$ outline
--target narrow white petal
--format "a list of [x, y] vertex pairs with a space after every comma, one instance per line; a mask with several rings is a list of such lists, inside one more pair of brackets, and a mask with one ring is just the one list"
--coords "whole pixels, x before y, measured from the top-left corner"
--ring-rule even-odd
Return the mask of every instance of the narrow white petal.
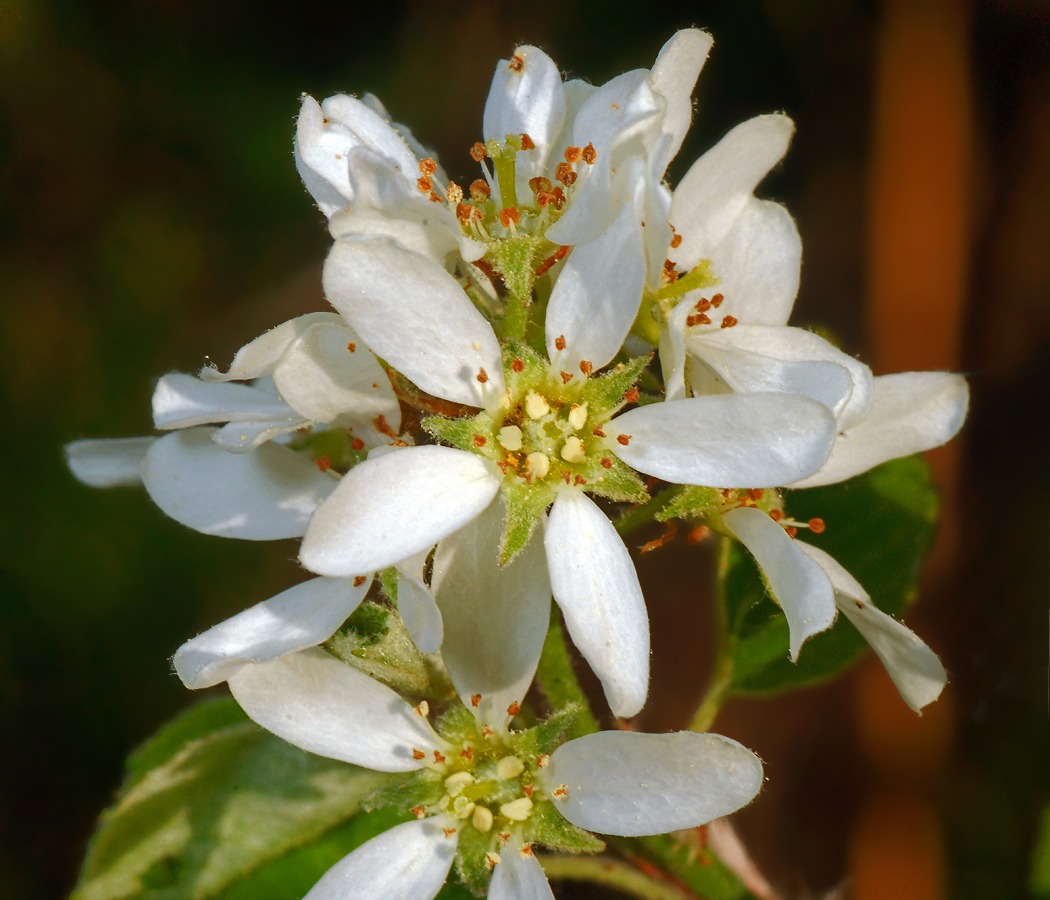
[[353, 137], [355, 146], [363, 146], [389, 159], [408, 181], [413, 182], [418, 178], [418, 159], [406, 142], [387, 119], [368, 104], [351, 95], [339, 94], [325, 99], [320, 106], [324, 114], [334, 126], [346, 129]]
[[[559, 371], [578, 372], [581, 360], [590, 361], [595, 369], [605, 366], [620, 349], [638, 312], [646, 275], [646, 259], [640, 208], [644, 186], [640, 180], [636, 183], [633, 202], [625, 204], [612, 224], [597, 238], [575, 249], [559, 275], [551, 295], [546, 316], [546, 342], [552, 365]], [[558, 351], [554, 343], [563, 336], [567, 345], [564, 351]]]
[[823, 569], [832, 582], [838, 607], [856, 627], [878, 656], [906, 703], [917, 712], [939, 696], [947, 681], [947, 674], [937, 655], [911, 630], [876, 607], [865, 590], [833, 557], [816, 547], [799, 541], [798, 546]]
[[389, 238], [336, 241], [324, 265], [323, 281], [328, 300], [343, 314], [372, 350], [426, 391], [449, 400], [475, 406], [485, 406], [488, 400], [496, 401], [504, 392], [500, 346], [491, 327], [454, 279], [433, 259], [408, 251]]
[[853, 428], [838, 434], [828, 459], [818, 471], [791, 484], [795, 488], [811, 487], [835, 483], [856, 476], [886, 461], [937, 447], [952, 439], [961, 428], [967, 413], [969, 398], [968, 386], [963, 376], [942, 372], [910, 372], [877, 377], [873, 382], [872, 402], [867, 417]]
[[554, 596], [563, 613], [568, 631], [574, 643], [601, 681], [610, 707], [616, 716], [629, 717], [639, 713], [647, 698], [649, 673], [649, 626], [644, 600], [633, 563], [627, 550], [612, 524], [596, 505], [579, 490], [567, 489], [560, 492], [551, 512], [545, 536], [545, 544]]
[[240, 453], [250, 452], [265, 442], [283, 434], [289, 433], [310, 424], [304, 417], [294, 416], [277, 421], [232, 422], [213, 432], [211, 436], [216, 445], [229, 452]]
[[443, 621], [441, 613], [430, 591], [422, 581], [402, 573], [398, 578], [397, 599], [397, 606], [406, 628], [419, 650], [426, 654], [436, 653], [442, 647], [443, 635]]
[[63, 447], [68, 467], [76, 479], [87, 486], [102, 488], [142, 484], [141, 467], [150, 448], [157, 438], [151, 437], [136, 437], [115, 439], [84, 439], [71, 442]]
[[690, 126], [692, 117], [692, 92], [713, 44], [713, 38], [705, 32], [695, 29], [684, 29], [679, 31], [668, 40], [662, 48], [650, 73], [650, 85], [655, 92], [665, 98], [667, 104], [662, 125], [663, 130], [670, 138], [660, 161], [659, 172], [661, 176], [670, 160], [676, 155]]
[[222, 373], [212, 365], [205, 366], [198, 375], [201, 379], [208, 382], [239, 380], [248, 380], [270, 375], [290, 346], [312, 325], [323, 322], [338, 323], [342, 321], [336, 313], [310, 313], [285, 322], [252, 341], [237, 352], [227, 373]]
[[446, 837], [442, 830], [444, 818], [436, 817], [403, 823], [375, 837], [345, 857], [328, 871], [306, 895], [303, 900], [432, 900], [444, 885], [456, 853], [457, 836]]
[[661, 330], [659, 350], [659, 355], [665, 387], [665, 403], [687, 398], [685, 380], [686, 358], [686, 346], [684, 336], [685, 322], [692, 309], [687, 305], [681, 302], [672, 312], [667, 323]]
[[[521, 152], [517, 159], [517, 188], [519, 199], [529, 196], [528, 179], [542, 173], [552, 149], [552, 141], [561, 131], [565, 115], [565, 98], [558, 66], [544, 52], [535, 47], [524, 45], [515, 50], [512, 60], [499, 60], [484, 108], [483, 137], [503, 143], [506, 134], [528, 134], [536, 149]], [[553, 148], [557, 153], [565, 148]]]
[[337, 481], [320, 471], [309, 459], [279, 444], [265, 443], [252, 453], [234, 454], [222, 450], [210, 439], [215, 429], [202, 427], [175, 432], [157, 440], [149, 450], [142, 468], [143, 482], [152, 499], [165, 513], [181, 523], [202, 533], [252, 540], [271, 540], [302, 536], [313, 512], [336, 486]]
[[270, 661], [246, 665], [227, 679], [233, 696], [252, 720], [293, 745], [322, 756], [385, 772], [405, 772], [421, 768], [423, 763], [413, 758], [413, 749], [429, 752], [443, 749], [443, 743], [423, 717], [391, 689], [322, 650], [308, 649]]
[[789, 653], [792, 661], [796, 661], [801, 647], [806, 639], [831, 627], [836, 613], [834, 591], [830, 579], [823, 569], [800, 549], [801, 545], [788, 536], [785, 530], [766, 513], [754, 508], [738, 508], [725, 513], [723, 519], [725, 524], [749, 550], [766, 576], [774, 596], [783, 610], [789, 626]]
[[256, 421], [279, 422], [297, 418], [295, 413], [277, 397], [246, 384], [206, 382], [190, 375], [174, 372], [161, 377], [152, 395], [152, 410], [156, 429], [167, 430], [220, 422], [252, 422]]
[[381, 415], [396, 434], [400, 428], [400, 407], [388, 377], [376, 358], [360, 338], [350, 329], [342, 325], [324, 323], [312, 326], [290, 349], [274, 371], [274, 383], [289, 406], [306, 419], [352, 430], [353, 434], [371, 444], [388, 440], [376, 430], [375, 421]]
[[611, 448], [622, 460], [642, 472], [670, 482], [730, 488], [773, 487], [785, 484], [816, 470], [827, 457], [834, 435], [834, 418], [826, 407], [808, 398], [792, 394], [762, 393], [746, 395], [706, 396], [656, 404], [634, 409], [616, 418], [604, 428], [609, 436], [630, 435], [629, 445], [611, 444]]
[[356, 586], [353, 579], [314, 578], [293, 587], [234, 616], [183, 644], [172, 659], [176, 673], [189, 689], [202, 689], [220, 683], [248, 664], [269, 661], [303, 649], [321, 644], [331, 636], [364, 599], [373, 579], [367, 578]]
[[554, 900], [554, 895], [541, 866], [533, 853], [523, 857], [520, 852], [521, 845], [517, 838], [512, 836], [504, 849], [500, 851], [501, 862], [495, 866], [486, 900]]
[[762, 765], [758, 757], [739, 743], [719, 735], [684, 732], [669, 734], [649, 734], [606, 730], [565, 743], [555, 751], [543, 773], [544, 784], [550, 791], [564, 783], [568, 796], [554, 802], [564, 817], [577, 826], [600, 833], [627, 836], [659, 834], [694, 827], [731, 813], [749, 803], [762, 787]]
[[330, 498], [313, 517], [301, 548], [300, 559], [305, 567], [317, 573], [334, 577], [364, 574], [384, 568], [427, 548], [468, 522], [486, 508], [498, 490], [502, 477], [493, 463], [475, 454], [440, 446], [434, 445], [402, 449], [372, 458], [350, 469]]
[[794, 130], [794, 123], [784, 115], [766, 115], [753, 118], [735, 127], [716, 145], [696, 161], [675, 190], [670, 220], [683, 239], [679, 247], [671, 251], [671, 258], [684, 268], [691, 269], [701, 258], [708, 257], [724, 238], [745, 206], [754, 189], [769, 171], [784, 155]]
[[551, 591], [540, 528], [513, 561], [501, 568], [498, 564], [500, 540], [504, 530], [505, 505], [498, 496], [480, 515], [437, 545], [431, 583], [445, 622], [445, 637], [441, 656], [463, 702], [470, 705], [472, 696], [482, 695], [476, 714], [482, 722], [498, 729], [504, 725], [510, 704], [522, 701], [532, 681], [549, 624]]
[[345, 165], [341, 162], [346, 152], [353, 144], [351, 138], [342, 131], [330, 135], [322, 108], [313, 97], [303, 96], [293, 148], [296, 167], [307, 189], [326, 216], [348, 205], [353, 199], [353, 189], [348, 180]]
[[690, 351], [712, 370], [716, 377], [738, 393], [773, 392], [802, 394], [826, 406], [836, 418], [846, 409], [852, 395], [853, 381], [849, 370], [840, 364], [826, 360], [790, 360], [755, 352], [730, 342], [718, 339], [726, 330], [691, 336], [686, 342]]
[[562, 84], [565, 103], [565, 114], [562, 128], [552, 142], [552, 162], [561, 161], [564, 149], [573, 144], [573, 131], [576, 117], [583, 106], [590, 97], [599, 90], [599, 87], [579, 79], [571, 79]]
[[807, 330], [793, 327], [738, 324], [736, 327], [700, 334], [685, 341], [691, 350], [702, 358], [710, 347], [731, 347], [764, 357], [791, 363], [828, 362], [843, 367], [849, 372], [849, 390], [833, 383], [836, 377], [832, 373], [826, 386], [810, 385], [804, 390], [797, 386], [793, 392], [802, 393], [827, 405], [835, 413], [839, 430], [846, 430], [865, 418], [872, 402], [873, 377], [869, 367], [839, 350], [823, 338]]

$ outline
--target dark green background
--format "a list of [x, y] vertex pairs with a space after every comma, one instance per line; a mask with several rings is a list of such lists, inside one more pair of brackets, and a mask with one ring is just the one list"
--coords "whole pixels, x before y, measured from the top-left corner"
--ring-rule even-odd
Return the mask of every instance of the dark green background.
[[[761, 193], [789, 203], [804, 236], [806, 259], [796, 323], [827, 325], [850, 351], [861, 351], [866, 170], [875, 5], [841, 0], [710, 3], [287, 3], [179, 0], [4, 0], [0, 5], [0, 285], [6, 322], [0, 339], [5, 430], [0, 489], [4, 509], [0, 609], [0, 897], [44, 900], [68, 893], [96, 815], [117, 788], [125, 755], [191, 698], [171, 672], [168, 659], [183, 639], [298, 580], [294, 542], [255, 545], [197, 535], [164, 518], [138, 490], [91, 491], [76, 484], [63, 465], [60, 445], [75, 438], [147, 434], [151, 380], [171, 369], [194, 371], [208, 354], [224, 364], [240, 344], [293, 315], [323, 307], [318, 278], [328, 233], [294, 172], [290, 148], [299, 92], [373, 91], [440, 156], [452, 177], [474, 177], [466, 151], [479, 136], [482, 105], [494, 63], [520, 42], [538, 43], [567, 71], [598, 83], [625, 69], [649, 64], [676, 26], [705, 25], [717, 40], [698, 89], [698, 116], [672, 177], [737, 121], [758, 113], [785, 109], [800, 127], [786, 164], [765, 182]], [[975, 4], [972, 25], [979, 154], [973, 288], [967, 354], [975, 402], [965, 442], [964, 558], [950, 583], [922, 607], [922, 623], [953, 674], [959, 713], [953, 762], [936, 789], [947, 823], [954, 892], [959, 896], [1022, 896], [1032, 821], [1046, 793], [1047, 508], [1047, 295], [1045, 203], [1050, 197], [1050, 141], [1037, 124], [1050, 109], [1047, 16], [1036, 3]], [[831, 753], [815, 739], [801, 741], [786, 802], [750, 809], [741, 827], [762, 839], [755, 853], [776, 884], [826, 890], [843, 875], [845, 838], [867, 775], [863, 764], [836, 750], [854, 746], [849, 716], [832, 717]], [[660, 648], [703, 617], [687, 590], [696, 563], [682, 550], [642, 560], [647, 595], [670, 598], [653, 612], [656, 646], [652, 726], [678, 727], [707, 665], [704, 646], [683, 660]], [[1020, 270], [1029, 306], [1014, 329], [989, 337], [996, 285], [1016, 282]], [[762, 701], [772, 729], [790, 727], [774, 701]], [[824, 692], [813, 702], [842, 703], [842, 695]], [[754, 746], [770, 762], [774, 749]]]

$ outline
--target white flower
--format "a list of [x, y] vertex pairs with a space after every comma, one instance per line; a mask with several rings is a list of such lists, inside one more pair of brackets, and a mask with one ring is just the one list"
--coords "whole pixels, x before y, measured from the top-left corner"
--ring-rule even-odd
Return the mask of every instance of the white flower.
[[67, 460], [76, 477], [93, 486], [143, 483], [156, 505], [177, 521], [204, 533], [259, 541], [302, 536], [312, 511], [335, 488], [337, 481], [307, 456], [272, 438], [313, 426], [354, 433], [346, 438], [347, 449], [359, 454], [385, 443], [400, 425], [400, 408], [387, 376], [373, 354], [337, 314], [319, 313], [303, 316], [278, 326], [239, 350], [227, 374], [207, 366], [198, 378], [173, 372], [160, 379], [152, 400], [155, 427], [175, 432], [163, 437], [74, 442], [67, 447]]
[[[968, 390], [963, 377], [946, 373], [904, 373], [873, 378], [870, 369], [813, 333], [786, 325], [799, 285], [801, 243], [793, 221], [782, 205], [754, 198], [753, 189], [785, 153], [795, 126], [783, 115], [760, 116], [739, 125], [696, 162], [675, 190], [670, 216], [681, 240], [668, 248], [668, 258], [686, 273], [707, 259], [718, 286], [688, 291], [670, 313], [660, 340], [668, 400], [686, 397], [687, 358], [693, 362], [687, 377], [693, 393], [785, 391], [802, 394], [824, 403], [835, 414], [838, 436], [826, 463], [816, 473], [791, 483], [792, 488], [825, 485], [853, 477], [885, 461], [936, 447], [952, 439], [962, 425], [968, 405]], [[661, 291], [675, 293], [674, 282]]]
[[789, 627], [791, 660], [796, 660], [802, 643], [809, 637], [830, 627], [839, 610], [854, 624], [879, 657], [904, 700], [916, 713], [938, 697], [947, 680], [945, 670], [932, 650], [909, 629], [878, 609], [860, 584], [827, 553], [805, 542], [794, 540], [764, 511], [753, 508], [737, 508], [723, 514], [723, 523], [752, 553], [765, 575], [772, 591], [784, 611]]
[[[502, 486], [521, 484], [558, 490], [545, 538], [553, 589], [575, 643], [602, 680], [614, 712], [633, 716], [645, 702], [648, 678], [648, 633], [643, 598], [628, 554], [612, 525], [583, 492], [598, 489], [564, 464], [618, 459], [643, 472], [673, 482], [731, 487], [764, 487], [797, 480], [822, 464], [833, 436], [834, 420], [824, 406], [805, 397], [777, 394], [699, 398], [635, 409], [611, 421], [593, 405], [580, 428], [571, 398], [587, 390], [588, 375], [612, 361], [635, 313], [621, 304], [603, 305], [600, 259], [587, 255], [602, 239], [576, 250], [559, 277], [546, 322], [550, 369], [518, 375], [516, 357], [505, 372], [499, 339], [457, 281], [436, 262], [385, 237], [336, 241], [324, 267], [326, 296], [375, 351], [425, 391], [439, 398], [484, 409], [498, 432], [537, 419], [542, 429], [526, 429], [536, 443], [505, 453], [482, 435], [471, 451], [438, 446], [410, 448], [372, 460], [350, 471], [330, 498], [314, 515], [300, 554], [305, 567], [332, 578], [363, 574], [424, 550], [486, 509]], [[522, 412], [526, 392], [541, 395], [537, 415]], [[578, 286], [562, 293], [556, 309], [557, 290], [564, 282]], [[547, 457], [547, 466], [537, 466], [538, 453]]]

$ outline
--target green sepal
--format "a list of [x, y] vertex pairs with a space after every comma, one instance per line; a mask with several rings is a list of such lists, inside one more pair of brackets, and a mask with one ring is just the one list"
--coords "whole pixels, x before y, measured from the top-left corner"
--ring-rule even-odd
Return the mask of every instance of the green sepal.
[[454, 701], [438, 720], [435, 725], [435, 729], [448, 743], [459, 744], [477, 739], [477, 724], [474, 715], [462, 702]]
[[505, 482], [502, 488], [507, 513], [505, 521], [504, 532], [500, 547], [499, 565], [503, 566], [509, 563], [527, 544], [535, 529], [540, 517], [549, 505], [554, 502], [556, 495], [556, 487], [546, 482], [535, 484]]
[[368, 795], [361, 803], [362, 809], [369, 812], [379, 809], [392, 808], [404, 813], [420, 805], [427, 807], [437, 804], [445, 792], [443, 776], [432, 769], [426, 768], [408, 773], [400, 773]]
[[614, 454], [610, 453], [605, 457], [611, 464], [609, 468], [598, 466], [593, 467], [597, 474], [589, 479], [585, 489], [593, 494], [615, 502], [626, 502], [638, 504], [647, 502], [650, 498], [644, 483], [635, 471], [624, 463]]
[[[400, 692], [439, 700], [450, 699], [456, 693], [447, 674], [437, 657], [426, 657], [416, 648], [398, 612], [366, 600], [340, 629], [321, 646], [341, 660]], [[375, 626], [384, 614], [381, 627], [377, 630]]]
[[649, 353], [616, 364], [612, 369], [587, 379], [581, 388], [580, 401], [588, 403], [595, 414], [603, 414], [607, 416], [622, 405], [624, 395], [638, 380], [653, 358], [653, 354]]
[[[512, 398], [519, 402], [532, 387], [542, 384], [547, 375], [549, 364], [545, 357], [528, 344], [518, 341], [513, 341], [504, 346], [502, 354], [505, 382]], [[513, 365], [515, 359], [522, 363], [522, 372], [515, 372]]]
[[393, 606], [396, 608], [397, 604], [399, 573], [395, 567], [389, 567], [378, 572], [378, 577], [383, 591]]
[[[428, 433], [443, 443], [458, 449], [491, 457], [498, 455], [491, 445], [496, 435], [495, 423], [489, 413], [482, 412], [475, 416], [463, 418], [449, 418], [442, 416], [431, 416], [422, 420], [421, 427]], [[475, 441], [476, 437], [484, 438], [485, 442], [480, 448]]]
[[294, 450], [305, 454], [315, 461], [322, 457], [327, 458], [333, 469], [344, 473], [367, 458], [368, 449], [354, 450], [352, 446], [353, 436], [341, 428], [331, 428], [321, 431], [310, 431], [306, 433], [295, 435], [289, 445]]
[[718, 510], [721, 500], [721, 493], [718, 489], [700, 486], [687, 486], [680, 490], [671, 502], [653, 517], [658, 521], [663, 522], [673, 518], [697, 518], [705, 516], [713, 509]]
[[605, 849], [605, 843], [595, 835], [567, 821], [557, 809], [555, 803], [544, 800], [535, 803], [528, 819], [523, 823], [522, 836], [523, 841], [537, 843], [551, 849], [572, 853], [599, 853]]
[[554, 713], [534, 727], [511, 736], [510, 742], [516, 756], [533, 764], [540, 755], [550, 755], [559, 746], [567, 740], [579, 721], [581, 710], [580, 705], [574, 704]]
[[495, 829], [484, 834], [472, 827], [464, 827], [460, 829], [456, 858], [456, 872], [461, 882], [478, 897], [483, 897], [487, 892], [492, 873], [486, 862], [486, 854], [495, 849], [497, 841]]

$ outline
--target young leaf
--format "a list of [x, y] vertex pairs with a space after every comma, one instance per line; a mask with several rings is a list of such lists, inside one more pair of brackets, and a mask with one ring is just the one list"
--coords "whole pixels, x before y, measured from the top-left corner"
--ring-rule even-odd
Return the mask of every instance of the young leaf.
[[225, 895], [226, 889], [270, 860], [316, 840], [355, 814], [364, 798], [389, 776], [304, 753], [246, 720], [230, 699], [197, 706], [165, 728], [130, 759], [128, 778], [113, 807], [103, 814], [74, 891], [73, 900], [124, 900], [130, 898], [192, 897], [199, 900]]
[[[789, 493], [786, 502], [788, 516], [802, 522], [818, 517], [825, 521], [826, 530], [818, 535], [802, 531], [799, 537], [827, 551], [867, 589], [879, 610], [900, 617], [915, 593], [920, 564], [933, 536], [938, 501], [925, 462], [918, 456], [891, 461], [845, 483]], [[733, 660], [733, 691], [766, 692], [795, 688], [830, 678], [861, 656], [867, 645], [854, 627], [841, 615], [832, 628], [806, 641], [796, 665], [787, 659], [788, 629], [783, 613], [769, 598], [763, 578], [747, 552], [738, 546], [732, 548], [724, 589]]]

